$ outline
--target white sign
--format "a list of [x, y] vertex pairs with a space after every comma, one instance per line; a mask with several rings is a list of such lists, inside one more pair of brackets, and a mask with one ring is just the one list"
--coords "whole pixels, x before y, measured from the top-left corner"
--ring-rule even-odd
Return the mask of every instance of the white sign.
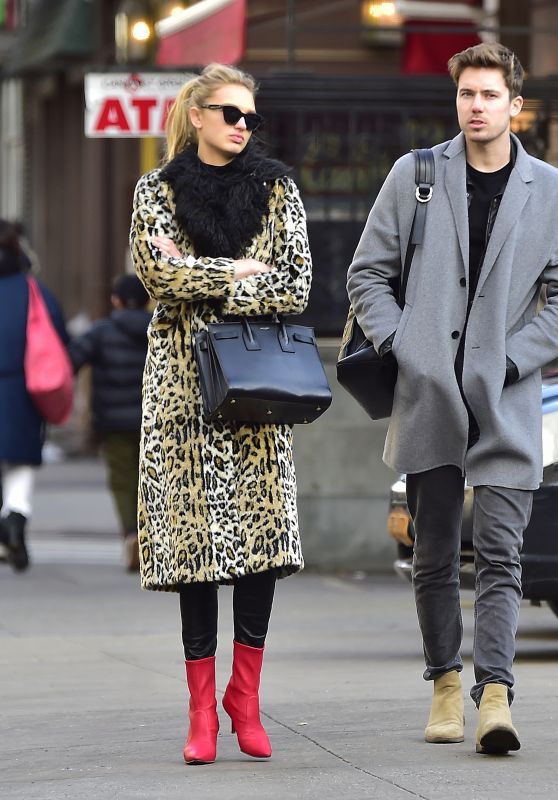
[[188, 73], [145, 72], [137, 73], [118, 73], [90, 73], [85, 76], [85, 136], [90, 137], [123, 137], [164, 136], [165, 123], [169, 111], [180, 88], [192, 75]]

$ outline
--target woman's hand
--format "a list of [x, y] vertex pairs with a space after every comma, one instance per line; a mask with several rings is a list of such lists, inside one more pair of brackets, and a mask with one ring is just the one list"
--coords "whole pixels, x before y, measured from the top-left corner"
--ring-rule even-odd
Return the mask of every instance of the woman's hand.
[[[241, 259], [233, 261], [235, 271], [235, 280], [239, 280], [248, 276], [269, 271], [273, 268], [269, 265], [251, 258]], [[183, 257], [171, 238], [159, 236], [153, 236], [151, 239], [152, 244], [160, 250], [163, 256], [182, 259]]]
[[154, 246], [161, 250], [161, 253], [168, 258], [183, 258], [183, 255], [179, 251], [172, 239], [160, 236], [154, 236], [150, 238]]
[[251, 258], [241, 259], [233, 261], [235, 271], [235, 280], [240, 280], [251, 275], [270, 271], [273, 268], [269, 265]]

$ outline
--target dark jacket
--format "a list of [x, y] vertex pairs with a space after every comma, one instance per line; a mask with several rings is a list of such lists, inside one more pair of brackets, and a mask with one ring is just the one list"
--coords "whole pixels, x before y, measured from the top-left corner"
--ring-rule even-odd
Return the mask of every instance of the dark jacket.
[[113, 311], [110, 316], [97, 321], [88, 332], [70, 343], [69, 350], [75, 373], [86, 363], [92, 365], [92, 410], [94, 430], [99, 433], [141, 430], [142, 383], [147, 347], [147, 330], [151, 317], [150, 313], [141, 309], [122, 309]]
[[[25, 275], [20, 272], [0, 277], [0, 461], [37, 465], [41, 464], [41, 452], [45, 428], [44, 422], [32, 403], [25, 386], [24, 361], [28, 298], [28, 288]], [[39, 287], [55, 327], [62, 340], [66, 343], [68, 338], [61, 312], [55, 298], [40, 282]]]

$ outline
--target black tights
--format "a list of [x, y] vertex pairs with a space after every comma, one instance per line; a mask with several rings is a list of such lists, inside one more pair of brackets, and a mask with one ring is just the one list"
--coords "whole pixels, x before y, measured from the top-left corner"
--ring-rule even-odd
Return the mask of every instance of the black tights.
[[[180, 585], [180, 606], [182, 625], [182, 638], [186, 660], [197, 660], [215, 655], [217, 644], [218, 597], [218, 583], [199, 582]], [[237, 579], [234, 584], [233, 601], [234, 639], [239, 643], [258, 648], [263, 648], [265, 641], [272, 608], [276, 578], [274, 569], [264, 572], [247, 575]]]

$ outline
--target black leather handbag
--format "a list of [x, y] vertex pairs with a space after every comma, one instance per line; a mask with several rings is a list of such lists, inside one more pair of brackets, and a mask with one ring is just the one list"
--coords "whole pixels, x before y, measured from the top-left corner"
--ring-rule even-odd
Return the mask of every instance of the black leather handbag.
[[[373, 420], [390, 417], [392, 411], [394, 392], [397, 376], [397, 363], [393, 357], [381, 358], [370, 341], [365, 336], [357, 321], [352, 309], [350, 309], [344, 336], [344, 341], [337, 364], [337, 380], [357, 401]], [[415, 162], [415, 194], [417, 202], [403, 268], [399, 284], [395, 289], [399, 305], [404, 306], [405, 294], [411, 263], [416, 245], [421, 244], [423, 239], [427, 205], [432, 196], [435, 174], [434, 158], [431, 149], [414, 150]]]
[[198, 369], [205, 419], [254, 423], [298, 424], [312, 422], [325, 412], [332, 400], [331, 391], [318, 350], [313, 329], [302, 325], [288, 324], [282, 319], [251, 319], [243, 317], [232, 321], [208, 324], [207, 329], [196, 333], [194, 339], [194, 351]]

